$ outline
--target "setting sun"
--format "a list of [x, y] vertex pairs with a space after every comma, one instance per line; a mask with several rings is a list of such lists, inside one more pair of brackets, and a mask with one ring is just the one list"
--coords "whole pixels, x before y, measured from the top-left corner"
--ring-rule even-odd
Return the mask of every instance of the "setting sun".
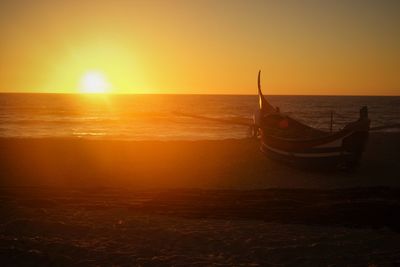
[[96, 71], [92, 71], [85, 73], [81, 80], [79, 90], [83, 93], [105, 93], [109, 91], [110, 87], [110, 85], [105, 77], [103, 73]]

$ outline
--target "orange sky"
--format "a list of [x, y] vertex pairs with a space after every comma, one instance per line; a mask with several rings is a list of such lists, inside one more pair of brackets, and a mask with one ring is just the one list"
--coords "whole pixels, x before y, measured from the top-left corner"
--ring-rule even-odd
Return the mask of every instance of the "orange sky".
[[258, 68], [263, 70], [263, 88], [267, 94], [400, 95], [400, 1], [351, 0], [347, 1], [239, 1], [233, 0], [221, 1], [202, 0], [196, 1], [127, 1], [75, 0], [65, 1], [35, 0], [2, 0], [0, 4], [0, 92], [79, 92], [79, 84], [88, 72], [101, 72], [109, 87], [109, 93], [159, 93], [256, 94], [256, 79]]

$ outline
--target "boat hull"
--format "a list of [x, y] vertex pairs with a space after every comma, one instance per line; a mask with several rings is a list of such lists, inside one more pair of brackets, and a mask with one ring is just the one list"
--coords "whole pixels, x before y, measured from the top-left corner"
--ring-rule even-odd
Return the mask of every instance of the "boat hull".
[[[267, 101], [262, 92], [260, 78], [261, 71], [258, 72], [258, 80], [259, 109], [254, 118], [254, 123], [260, 133], [261, 145], [261, 151], [267, 156], [300, 167], [309, 167], [315, 169], [328, 168], [351, 169], [358, 165], [367, 142], [370, 125], [370, 121], [368, 117], [368, 108], [365, 106], [360, 109], [360, 115], [358, 120], [348, 124], [340, 131], [332, 133], [332, 123], [330, 133], [314, 128], [299, 121], [286, 114], [281, 112], [279, 108], [275, 108]], [[331, 115], [331, 124], [333, 121], [333, 115]]]
[[[359, 163], [368, 138], [368, 131], [356, 131], [339, 134], [335, 139], [325, 138], [325, 142], [322, 140], [293, 141], [281, 140], [275, 137], [270, 137], [264, 134], [261, 134], [261, 144], [260, 149], [263, 154], [270, 158], [284, 162], [297, 167], [317, 169], [351, 169], [357, 166]], [[286, 145], [282, 147], [282, 142]]]

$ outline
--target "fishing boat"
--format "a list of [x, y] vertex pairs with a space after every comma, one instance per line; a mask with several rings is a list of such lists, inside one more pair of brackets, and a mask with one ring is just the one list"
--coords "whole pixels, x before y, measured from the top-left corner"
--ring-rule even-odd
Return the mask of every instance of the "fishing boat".
[[370, 121], [368, 117], [368, 108], [365, 106], [360, 109], [360, 114], [358, 120], [349, 123], [339, 131], [326, 131], [314, 128], [286, 114], [276, 107], [273, 107], [266, 99], [261, 90], [260, 71], [258, 74], [258, 85], [259, 109], [254, 118], [254, 123], [258, 132], [260, 143], [260, 148], [263, 154], [271, 158], [279, 160], [300, 167], [351, 169], [358, 165], [367, 141], [370, 127]]

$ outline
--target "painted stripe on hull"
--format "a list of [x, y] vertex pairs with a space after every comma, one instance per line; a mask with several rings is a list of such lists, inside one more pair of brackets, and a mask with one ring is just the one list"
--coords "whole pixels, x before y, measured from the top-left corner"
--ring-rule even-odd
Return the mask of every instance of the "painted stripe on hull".
[[321, 169], [326, 170], [324, 169], [340, 168], [346, 161], [346, 157], [342, 155], [325, 157], [298, 157], [287, 155], [281, 154], [273, 151], [265, 147], [261, 146], [261, 150], [263, 154], [272, 159], [279, 161], [288, 163], [290, 165], [297, 167], [304, 168]]
[[342, 144], [344, 139], [354, 134], [353, 130], [352, 132], [343, 133], [341, 137], [337, 137], [333, 140], [328, 140], [324, 143], [317, 144], [313, 144], [309, 143], [308, 146], [304, 145], [301, 147], [296, 147], [296, 142], [289, 142], [283, 146], [282, 143], [282, 138], [280, 141], [279, 138], [268, 136], [262, 136], [262, 143], [266, 145], [268, 144], [272, 148], [271, 144], [274, 145], [273, 149], [277, 149], [283, 151], [287, 151], [290, 153], [308, 153], [337, 152], [342, 151]]
[[262, 151], [264, 147], [269, 150], [282, 155], [288, 156], [308, 158], [312, 158], [331, 157], [336, 157], [346, 155], [350, 155], [351, 153], [343, 151], [344, 150], [340, 147], [335, 148], [336, 151], [332, 152], [307, 152], [303, 153], [295, 152], [289, 152], [273, 148], [262, 142]]

